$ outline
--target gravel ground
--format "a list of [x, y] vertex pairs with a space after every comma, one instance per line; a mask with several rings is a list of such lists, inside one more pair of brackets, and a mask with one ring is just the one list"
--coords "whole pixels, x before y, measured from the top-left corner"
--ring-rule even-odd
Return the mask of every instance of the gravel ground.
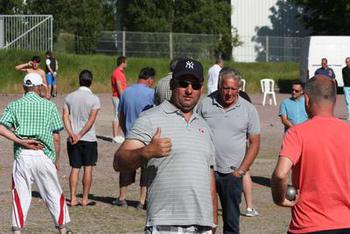
[[[74, 233], [142, 233], [145, 222], [145, 211], [136, 210], [135, 206], [138, 196], [138, 186], [134, 185], [130, 186], [128, 199], [129, 207], [125, 208], [116, 207], [111, 204], [112, 199], [116, 197], [117, 189], [118, 174], [113, 171], [112, 166], [113, 154], [119, 146], [110, 142], [111, 132], [111, 124], [113, 113], [110, 94], [99, 94], [102, 104], [102, 108], [98, 116], [96, 126], [97, 134], [102, 137], [98, 140], [99, 160], [94, 172], [94, 179], [91, 191], [91, 199], [97, 202], [96, 206], [90, 207], [79, 207], [69, 208], [72, 221], [69, 226]], [[251, 98], [259, 113], [261, 122], [261, 147], [260, 152], [251, 170], [252, 177], [254, 182], [253, 187], [254, 202], [260, 213], [259, 217], [249, 218], [242, 216], [241, 221], [241, 233], [286, 233], [290, 216], [290, 210], [275, 206], [272, 201], [269, 184], [269, 179], [274, 168], [283, 133], [283, 127], [278, 117], [278, 106], [261, 106], [262, 94], [252, 94]], [[0, 175], [2, 179], [0, 186], [0, 233], [10, 233], [11, 220], [11, 194], [10, 189], [12, 164], [13, 160], [11, 143], [3, 138], [0, 138], [1, 151], [0, 162]], [[29, 213], [24, 233], [55, 233], [50, 215], [39, 196], [37, 190], [34, 185], [32, 204]], [[67, 135], [64, 130], [61, 135], [61, 162], [62, 168], [59, 174], [60, 179], [65, 195], [69, 196], [68, 180], [70, 169], [67, 156], [65, 141]], [[339, 94], [336, 112], [336, 116], [342, 119], [346, 118], [344, 96]], [[0, 95], [0, 114], [9, 102], [20, 97], [21, 95]], [[59, 96], [53, 100], [61, 111], [64, 97]], [[278, 103], [290, 95], [284, 94], [277, 94]], [[222, 233], [222, 227], [220, 223], [217, 233]], [[79, 192], [83, 191], [80, 185]], [[244, 206], [242, 201], [242, 210]]]

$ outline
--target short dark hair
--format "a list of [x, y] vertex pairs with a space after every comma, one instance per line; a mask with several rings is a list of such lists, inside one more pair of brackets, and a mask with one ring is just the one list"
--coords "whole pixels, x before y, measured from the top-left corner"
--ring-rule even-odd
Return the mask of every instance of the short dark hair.
[[292, 83], [292, 87], [294, 85], [300, 85], [304, 90], [305, 83], [304, 83], [300, 81], [295, 81]]
[[170, 63], [169, 66], [170, 73], [171, 72], [173, 72], [175, 68], [178, 61], [182, 59], [181, 57], [176, 57], [178, 58], [173, 58]]
[[87, 70], [82, 70], [79, 75], [79, 85], [81, 86], [90, 87], [93, 79], [93, 75], [92, 75], [91, 71]]
[[37, 56], [33, 56], [31, 61], [38, 63], [40, 63], [41, 62], [40, 57], [36, 55]]
[[124, 56], [119, 56], [117, 59], [117, 66], [121, 65], [121, 64], [126, 62], [127, 58]]
[[45, 55], [48, 55], [49, 57], [53, 57], [53, 55], [52, 51], [48, 50], [49, 51], [46, 51]]
[[139, 74], [138, 78], [141, 79], [148, 80], [146, 79], [152, 78], [152, 80], [155, 76], [156, 72], [154, 68], [150, 67], [144, 67], [146, 68], [142, 68]]
[[216, 64], [222, 63], [223, 61], [223, 59], [219, 58], [218, 57], [215, 61]]

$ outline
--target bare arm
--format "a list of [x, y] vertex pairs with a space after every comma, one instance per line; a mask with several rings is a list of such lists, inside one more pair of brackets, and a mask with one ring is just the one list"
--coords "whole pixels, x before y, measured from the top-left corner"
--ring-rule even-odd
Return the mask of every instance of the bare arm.
[[123, 90], [122, 90], [120, 81], [117, 80], [116, 83], [116, 87], [117, 85], [118, 92], [120, 96], [120, 98], [123, 92]]
[[54, 144], [56, 160], [55, 161], [55, 165], [57, 170], [60, 170], [60, 136], [58, 132], [54, 132], [53, 134]]
[[280, 116], [282, 124], [287, 128], [285, 129], [287, 129], [293, 126], [293, 125], [288, 119], [286, 115], [282, 115]]
[[[210, 170], [211, 176], [211, 195], [212, 199], [213, 213], [213, 224], [216, 225], [218, 224], [218, 216], [217, 218], [218, 212], [218, 202], [216, 189], [215, 178], [215, 173], [213, 169]], [[216, 232], [216, 228], [214, 225], [212, 232], [214, 233]]]
[[161, 130], [158, 128], [151, 141], [148, 145], [144, 145], [144, 143], [137, 140], [127, 139], [119, 148], [114, 155], [114, 159], [113, 166], [116, 171], [127, 171], [134, 170], [138, 168], [144, 164], [148, 159], [164, 157], [168, 156], [171, 150], [171, 142], [170, 138], [160, 138]]
[[31, 61], [28, 62], [23, 64], [20, 64], [15, 67], [16, 70], [24, 72], [27, 72], [28, 69], [32, 67]]
[[277, 163], [277, 165], [272, 175], [271, 181], [271, 185], [272, 195], [274, 203], [280, 206], [289, 207], [293, 206], [297, 203], [298, 199], [291, 201], [290, 201], [286, 199], [286, 195], [288, 184], [288, 178], [292, 165], [292, 161], [289, 159], [285, 157], [279, 157], [279, 159]]
[[38, 141], [31, 139], [21, 139], [16, 136], [13, 132], [9, 130], [4, 126], [0, 124], [0, 135], [16, 143], [21, 145], [25, 148], [29, 149], [38, 150], [42, 149], [44, 147]]
[[116, 87], [121, 98], [121, 96], [123, 91], [121, 87], [121, 82], [117, 80], [112, 79], [112, 83], [113, 87]]
[[239, 172], [248, 172], [251, 165], [255, 159], [258, 153], [260, 146], [260, 134], [255, 134], [257, 135], [250, 135], [248, 136], [249, 144], [248, 149], [247, 147], [246, 153], [242, 162], [240, 166], [237, 170], [234, 171], [234, 175], [238, 177], [242, 177], [241, 176]]
[[62, 117], [65, 128], [69, 136], [69, 140], [72, 144], [76, 144], [74, 143], [78, 142], [78, 136], [73, 132], [70, 119], [69, 116], [69, 110], [67, 108], [63, 108], [63, 113]]
[[50, 98], [50, 95], [47, 81], [45, 72], [41, 69], [38, 70], [40, 70], [39, 73], [40, 74], [42, 78], [43, 84], [45, 91], [45, 96], [46, 94], [45, 98], [48, 99]]

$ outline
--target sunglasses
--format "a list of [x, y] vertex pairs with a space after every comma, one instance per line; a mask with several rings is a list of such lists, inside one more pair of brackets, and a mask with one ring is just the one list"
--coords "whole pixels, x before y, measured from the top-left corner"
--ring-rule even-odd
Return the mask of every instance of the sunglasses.
[[302, 90], [292, 89], [292, 92], [300, 93], [301, 91]]
[[179, 87], [183, 88], [187, 88], [191, 83], [192, 89], [197, 90], [201, 89], [202, 85], [201, 83], [196, 81], [192, 82], [188, 80], [181, 80], [177, 82]]

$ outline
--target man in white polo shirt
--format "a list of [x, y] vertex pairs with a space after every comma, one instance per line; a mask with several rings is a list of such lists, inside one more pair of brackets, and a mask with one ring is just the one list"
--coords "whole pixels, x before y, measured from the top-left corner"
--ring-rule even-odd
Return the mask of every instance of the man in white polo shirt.
[[114, 158], [114, 168], [121, 170], [133, 170], [146, 163], [146, 170], [148, 193], [147, 219], [145, 233], [211, 233], [217, 222], [217, 202], [213, 167], [214, 159], [214, 147], [211, 140], [211, 133], [209, 127], [201, 117], [192, 111], [200, 98], [203, 81], [203, 67], [199, 62], [191, 59], [182, 59], [176, 64], [170, 84], [172, 92], [170, 102], [166, 100], [158, 106], [143, 112], [136, 122], [127, 136], [127, 140], [121, 145]]
[[[224, 233], [239, 233], [239, 221], [240, 211], [239, 207], [241, 200], [242, 188], [243, 190], [242, 178], [249, 169], [258, 153], [260, 142], [260, 127], [258, 114], [254, 106], [243, 98], [239, 97], [240, 77], [234, 69], [228, 68], [224, 68], [220, 73], [218, 91], [213, 93], [206, 98], [199, 104], [197, 112], [205, 119], [213, 132], [213, 140], [216, 151], [216, 155], [215, 159], [216, 163], [215, 173], [216, 181], [216, 188], [221, 202], [223, 213]], [[248, 136], [249, 145], [246, 148], [246, 140]]]

